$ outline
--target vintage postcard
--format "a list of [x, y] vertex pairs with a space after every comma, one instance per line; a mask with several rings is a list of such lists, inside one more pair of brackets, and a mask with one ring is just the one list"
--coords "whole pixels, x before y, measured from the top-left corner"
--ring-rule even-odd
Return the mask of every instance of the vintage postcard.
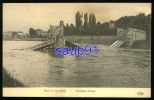
[[3, 3], [3, 70], [3, 96], [6, 97], [135, 97], [144, 98], [151, 97], [151, 20], [151, 3]]

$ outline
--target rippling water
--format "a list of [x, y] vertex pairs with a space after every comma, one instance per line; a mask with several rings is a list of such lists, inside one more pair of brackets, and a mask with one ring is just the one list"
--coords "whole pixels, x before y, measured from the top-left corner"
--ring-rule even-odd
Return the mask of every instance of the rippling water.
[[[100, 44], [97, 45], [99, 50], [97, 55], [92, 54], [90, 55], [83, 55], [77, 56], [79, 55], [72, 56], [74, 55], [57, 56], [47, 52], [36, 51], [26, 50], [11, 50], [25, 45], [36, 44], [41, 42], [27, 41], [3, 41], [3, 66], [11, 75], [11, 76], [20, 81], [27, 86], [32, 87], [150, 87], [151, 85], [151, 50], [134, 49], [124, 48], [114, 48], [110, 47]], [[88, 44], [80, 44], [80, 46], [84, 46]], [[94, 44], [90, 44], [88, 45], [94, 46]]]

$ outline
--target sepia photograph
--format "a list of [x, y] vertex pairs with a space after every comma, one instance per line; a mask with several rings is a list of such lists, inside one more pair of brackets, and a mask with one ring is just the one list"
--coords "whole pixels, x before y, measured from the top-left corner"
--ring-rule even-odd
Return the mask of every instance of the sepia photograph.
[[[61, 96], [73, 96], [79, 92], [82, 96], [86, 93], [92, 93], [101, 91], [104, 91], [103, 88], [128, 88], [124, 90], [129, 93], [129, 88], [135, 89], [140, 88], [140, 91], [133, 95], [143, 96], [146, 95], [150, 96], [151, 82], [151, 9], [152, 3], [3, 3], [3, 32], [2, 34], [3, 38], [2, 42], [3, 46], [2, 50], [3, 52], [3, 64], [2, 68], [3, 76], [3, 94], [8, 97], [12, 91], [13, 94], [13, 89], [28, 89], [47, 88], [45, 89], [41, 90], [49, 95], [52, 93], [65, 93], [69, 94], [69, 88], [75, 89], [73, 94], [69, 95], [58, 95]], [[120, 91], [118, 95], [125, 91], [119, 90]], [[24, 94], [24, 91], [16, 91]], [[34, 94], [28, 90], [23, 90], [28, 92]], [[145, 88], [147, 92], [141, 90]], [[102, 96], [100, 94], [95, 96]]]

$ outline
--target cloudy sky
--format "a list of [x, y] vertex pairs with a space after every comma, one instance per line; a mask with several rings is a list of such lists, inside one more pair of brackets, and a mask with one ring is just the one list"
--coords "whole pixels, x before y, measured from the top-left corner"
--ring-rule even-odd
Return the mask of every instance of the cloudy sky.
[[111, 20], [116, 20], [121, 17], [124, 16], [129, 16], [136, 15], [139, 13], [145, 13], [146, 15], [151, 13], [151, 4], [149, 3], [21, 3], [4, 3], [3, 6], [3, 31], [22, 31], [27, 33], [29, 30], [29, 28], [33, 28], [36, 29], [41, 28], [39, 29], [47, 30], [49, 29], [49, 25], [59, 25], [59, 21], [62, 20], [63, 20], [65, 25], [67, 24], [65, 23], [71, 23], [75, 24], [75, 13], [78, 11], [85, 13], [86, 12], [91, 13], [93, 12], [94, 13], [96, 17], [96, 21], [104, 22]]

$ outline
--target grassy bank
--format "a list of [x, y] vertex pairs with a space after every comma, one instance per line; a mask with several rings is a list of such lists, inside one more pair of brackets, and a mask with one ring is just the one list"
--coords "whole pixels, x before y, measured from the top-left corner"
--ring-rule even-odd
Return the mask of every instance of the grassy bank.
[[[65, 40], [69, 41], [73, 43], [81, 43], [92, 44], [90, 43], [95, 44], [99, 44], [110, 45], [116, 41], [118, 39], [116, 35], [109, 35], [93, 36], [85, 36], [81, 35], [83, 36], [64, 36]], [[135, 41], [131, 47], [131, 48], [138, 49], [151, 49], [151, 45], [150, 42], [146, 41]], [[20, 39], [12, 38], [3, 38], [4, 41], [45, 41], [49, 39], [46, 38], [24, 38]]]
[[3, 70], [3, 87], [24, 87], [24, 85], [20, 82], [12, 77], [11, 76], [5, 69], [4, 67]]
[[[65, 40], [75, 43], [88, 43], [86, 44], [91, 43], [97, 44], [100, 43], [98, 44], [111, 45], [115, 40], [116, 42], [117, 37], [114, 35], [107, 36], [105, 35], [103, 36], [65, 36]], [[20, 39], [12, 38], [3, 38], [4, 41], [44, 41], [48, 39], [46, 38], [24, 38]]]
[[99, 44], [110, 45], [115, 41], [117, 40], [117, 37], [114, 35], [110, 36], [65, 36], [65, 39], [68, 41], [75, 43], [88, 43], [86, 44], [90, 43]]

